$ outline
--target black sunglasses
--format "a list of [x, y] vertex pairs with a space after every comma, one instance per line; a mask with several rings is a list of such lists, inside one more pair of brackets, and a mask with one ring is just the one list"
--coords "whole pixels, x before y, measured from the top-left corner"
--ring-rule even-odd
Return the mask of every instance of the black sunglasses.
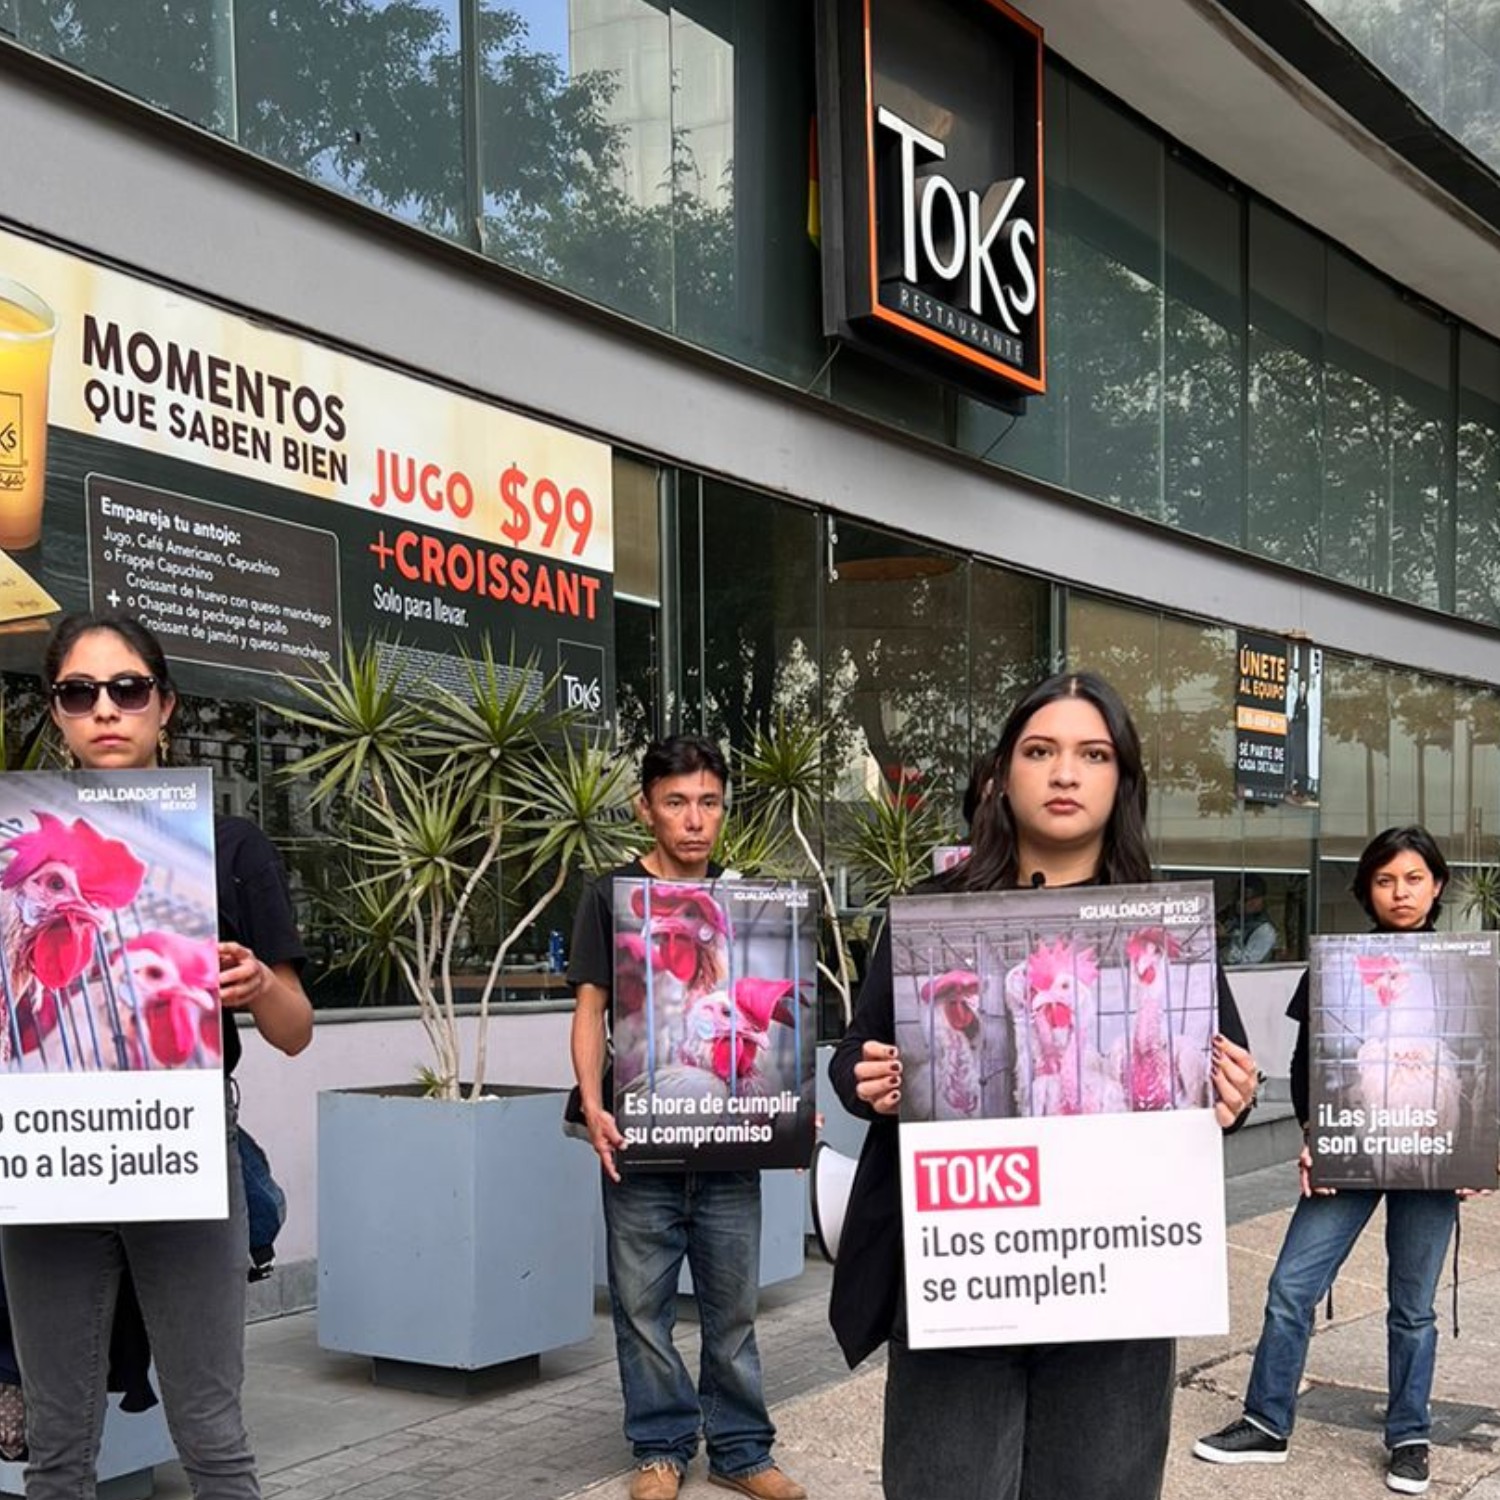
[[94, 710], [100, 690], [105, 691], [116, 708], [125, 713], [143, 713], [149, 707], [153, 690], [157, 684], [154, 676], [139, 674], [119, 674], [103, 682], [87, 678], [69, 678], [51, 684], [50, 693], [62, 715], [75, 718], [86, 716]]

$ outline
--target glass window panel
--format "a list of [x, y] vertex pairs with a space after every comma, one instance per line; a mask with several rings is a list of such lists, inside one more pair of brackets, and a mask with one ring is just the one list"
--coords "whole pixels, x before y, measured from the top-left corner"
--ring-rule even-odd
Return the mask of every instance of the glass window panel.
[[1325, 717], [1322, 833], [1323, 853], [1355, 860], [1369, 839], [1387, 826], [1417, 822], [1427, 827], [1446, 849], [1472, 848], [1488, 827], [1485, 784], [1492, 744], [1500, 735], [1500, 716], [1495, 713], [1493, 692], [1473, 690], [1443, 679], [1379, 663], [1331, 654], [1325, 655]]
[[1165, 496], [1167, 520], [1197, 534], [1236, 544], [1241, 541], [1243, 520], [1244, 293], [1243, 199], [1179, 159], [1168, 159], [1166, 169], [1166, 261]]
[[673, 180], [671, 18], [664, 8], [639, 0], [480, 0], [479, 137], [482, 241], [486, 253], [517, 270], [551, 281], [648, 324], [667, 327], [672, 315], [671, 276]]
[[834, 569], [823, 590], [825, 707], [838, 726], [839, 796], [856, 800], [864, 789], [915, 775], [923, 786], [950, 792], [966, 785], [970, 769], [968, 710], [969, 659], [966, 632], [952, 627], [967, 616], [967, 562], [961, 556], [839, 518], [833, 550]]
[[1388, 399], [1390, 379], [1391, 322], [1395, 290], [1333, 248], [1327, 252], [1327, 331], [1324, 378], [1325, 405], [1321, 571], [1362, 588], [1377, 588], [1384, 582], [1386, 555], [1384, 544], [1391, 479]]
[[1432, 0], [1383, 0], [1369, 32], [1370, 58], [1392, 81], [1434, 119], [1443, 119], [1444, 26]]
[[816, 714], [822, 694], [817, 648], [819, 521], [813, 511], [714, 479], [684, 475], [679, 503], [681, 544], [680, 581], [683, 629], [684, 721], [730, 745], [744, 745], [755, 728], [767, 723], [775, 713]]
[[1453, 329], [1429, 313], [1403, 299], [1392, 289], [1391, 323], [1394, 354], [1390, 410], [1391, 464], [1389, 563], [1390, 591], [1394, 596], [1434, 608], [1452, 608], [1454, 498], [1449, 473], [1454, 418], [1451, 361]]
[[970, 759], [992, 748], [1011, 707], [1027, 687], [1049, 674], [1051, 662], [1051, 619], [1052, 584], [975, 560], [970, 569], [971, 711]]
[[1319, 517], [1323, 459], [1323, 358], [1325, 243], [1259, 202], [1250, 204], [1250, 287], [1249, 482], [1248, 505], [1252, 545], [1268, 557], [1314, 570], [1319, 561]]
[[1076, 80], [1069, 95], [1068, 278], [1049, 308], [1055, 330], [1060, 323], [1068, 357], [1069, 445], [1069, 487], [1144, 515], [1161, 517], [1161, 428], [1163, 339], [1161, 222], [1163, 148], [1160, 138]]
[[1456, 607], [1463, 616], [1491, 624], [1500, 624], [1500, 344], [1466, 328], [1460, 332], [1460, 378], [1457, 457], [1457, 496]]
[[1001, 465], [1063, 486], [1068, 483], [1066, 445], [1069, 380], [1069, 366], [1063, 314], [1069, 293], [1068, 150], [1068, 100], [1071, 86], [1067, 74], [1049, 62], [1044, 79], [1045, 139], [1045, 305], [1048, 317], [1047, 342], [1047, 394], [1026, 399], [1020, 417], [964, 395], [957, 398], [957, 447]]
[[809, 126], [815, 114], [813, 8], [766, 5], [757, 0], [685, 0], [671, 11], [672, 237], [673, 326], [679, 334], [767, 371], [807, 383], [826, 357], [821, 332], [821, 286], [817, 246], [809, 236]]
[[660, 567], [660, 520], [659, 509], [660, 469], [654, 464], [615, 453], [613, 460], [613, 523], [615, 546], [614, 590], [617, 598], [622, 595], [647, 603], [659, 604], [661, 596]]
[[[404, 0], [399, 5], [375, 0], [279, 0], [275, 6], [235, 6], [240, 140], [246, 147], [321, 183], [437, 234], [462, 238], [466, 235], [459, 0]], [[513, 33], [508, 48], [524, 49], [523, 33]]]
[[661, 609], [616, 597], [614, 630], [616, 685], [616, 707], [619, 747], [624, 754], [638, 757], [648, 743], [662, 734], [661, 695]]
[[1307, 886], [1313, 855], [1317, 812], [1304, 806], [1244, 806], [1237, 798], [1233, 766], [1236, 633], [1229, 627], [1182, 620], [1070, 592], [1067, 609], [1068, 665], [1099, 672], [1121, 692], [1141, 736], [1150, 793], [1149, 827], [1154, 859], [1161, 870], [1182, 878], [1212, 877], [1227, 920], [1244, 906], [1243, 872], [1258, 871], [1267, 886], [1267, 907], [1278, 936], [1271, 959], [1303, 956], [1305, 949]]
[[105, 81], [157, 107], [224, 134], [232, 134], [234, 117], [231, 0], [158, 0], [148, 7], [116, 0], [18, 0], [12, 8], [14, 30], [22, 43]]

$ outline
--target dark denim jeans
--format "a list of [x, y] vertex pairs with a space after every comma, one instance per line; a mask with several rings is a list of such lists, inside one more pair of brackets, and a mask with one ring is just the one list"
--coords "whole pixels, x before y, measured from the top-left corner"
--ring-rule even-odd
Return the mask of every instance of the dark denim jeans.
[[[1378, 1191], [1342, 1190], [1335, 1195], [1300, 1199], [1270, 1279], [1263, 1327], [1246, 1396], [1246, 1416], [1274, 1436], [1289, 1438], [1295, 1422], [1296, 1401], [1317, 1308], [1383, 1195]], [[1389, 1393], [1384, 1437], [1388, 1447], [1427, 1440], [1430, 1432], [1430, 1393], [1435, 1367], [1437, 1337], [1434, 1297], [1457, 1214], [1457, 1197], [1451, 1192], [1404, 1190], [1386, 1194], [1388, 1285], [1387, 1329]]]
[[[712, 1471], [739, 1478], [769, 1467], [774, 1431], [764, 1400], [754, 1324], [758, 1293], [761, 1204], [759, 1173], [750, 1172], [628, 1173], [619, 1184], [604, 1180], [609, 1281], [625, 1410], [624, 1429], [639, 1462], [664, 1458], [684, 1470], [696, 1454], [701, 1428]], [[697, 1391], [673, 1342], [678, 1276], [685, 1256], [691, 1269], [701, 1328], [700, 1372]]]
[[259, 1500], [260, 1490], [241, 1410], [248, 1234], [242, 1175], [235, 1137], [231, 1129], [228, 1156], [230, 1214], [228, 1220], [10, 1227], [0, 1231], [0, 1245], [26, 1404], [29, 1461], [25, 1474], [27, 1500], [92, 1500], [96, 1492], [95, 1467], [105, 1414], [109, 1334], [122, 1269], [128, 1262], [149, 1336], [168, 1425], [196, 1500]]
[[1175, 1344], [1160, 1340], [914, 1351], [894, 1336], [890, 1342], [883, 1439], [883, 1484], [886, 1500], [1156, 1500], [1160, 1493], [1170, 1433], [1175, 1367]]

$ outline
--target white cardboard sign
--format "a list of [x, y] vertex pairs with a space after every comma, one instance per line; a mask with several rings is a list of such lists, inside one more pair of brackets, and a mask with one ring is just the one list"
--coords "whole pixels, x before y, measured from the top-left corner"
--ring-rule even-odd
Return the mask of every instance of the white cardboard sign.
[[1143, 1113], [907, 1123], [900, 1126], [908, 1338], [914, 1348], [1090, 1341], [1223, 1334], [1229, 1327], [1221, 1131], [1210, 1109]]

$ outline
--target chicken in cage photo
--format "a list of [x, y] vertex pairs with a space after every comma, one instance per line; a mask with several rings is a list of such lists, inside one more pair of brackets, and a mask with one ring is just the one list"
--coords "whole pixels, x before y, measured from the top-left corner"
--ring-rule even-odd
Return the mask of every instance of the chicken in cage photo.
[[0, 811], [0, 1072], [65, 1073], [219, 1067], [221, 1063], [216, 906], [210, 809], [204, 796], [177, 801], [158, 773], [100, 778], [90, 773], [29, 773], [6, 776]]
[[815, 1097], [816, 908], [812, 891], [799, 885], [743, 881], [672, 882], [624, 879], [615, 882], [615, 946], [612, 1028], [616, 1119], [631, 1145], [630, 1162], [696, 1162], [704, 1167], [805, 1165], [811, 1152]]
[[1311, 963], [1310, 1058], [1313, 1179], [1317, 1186], [1385, 1189], [1482, 1187], [1494, 1185], [1500, 1136], [1495, 1059], [1500, 983], [1495, 935], [1427, 932], [1314, 938]]
[[1202, 884], [1178, 883], [1089, 892], [1009, 892], [904, 898], [891, 906], [897, 1045], [906, 1064], [902, 1119], [942, 1120], [1120, 1113], [1210, 1106], [1211, 1041], [1218, 1007], [1210, 889]]

